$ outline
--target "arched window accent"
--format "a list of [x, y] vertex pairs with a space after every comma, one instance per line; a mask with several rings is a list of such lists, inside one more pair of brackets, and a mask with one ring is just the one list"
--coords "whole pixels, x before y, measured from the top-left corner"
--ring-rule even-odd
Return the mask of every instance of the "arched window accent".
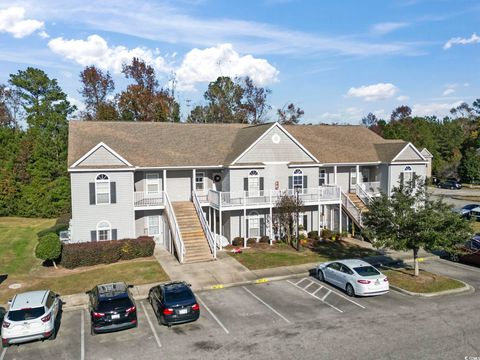
[[414, 174], [412, 167], [408, 165], [406, 166], [405, 166], [401, 174], [400, 175], [400, 181], [401, 185], [406, 186], [410, 184], [414, 177], [415, 172]]
[[97, 240], [99, 241], [106, 240], [110, 240], [112, 239], [111, 234], [111, 226], [109, 222], [105, 220], [101, 220], [97, 225], [96, 232], [97, 230]]
[[110, 202], [110, 180], [107, 174], [98, 174], [95, 181], [95, 188], [96, 204], [109, 204]]
[[293, 173], [293, 189], [303, 189], [304, 185], [303, 178], [303, 173], [301, 169], [295, 169]]
[[411, 166], [405, 166], [404, 171], [405, 172], [409, 172], [413, 171]]
[[249, 197], [254, 196], [259, 196], [260, 194], [260, 181], [259, 174], [257, 170], [252, 170], [249, 172], [248, 179], [248, 195]]

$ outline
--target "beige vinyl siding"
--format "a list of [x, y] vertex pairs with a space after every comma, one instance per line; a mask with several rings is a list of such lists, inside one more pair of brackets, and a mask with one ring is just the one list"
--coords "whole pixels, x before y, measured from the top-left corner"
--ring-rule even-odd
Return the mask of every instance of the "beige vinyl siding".
[[[268, 132], [259, 142], [237, 161], [237, 163], [273, 162], [281, 161], [290, 162], [299, 161], [297, 162], [312, 161], [312, 159], [279, 128], [275, 127]], [[273, 140], [274, 137], [278, 137], [280, 140], [277, 144]]]
[[412, 147], [411, 145], [407, 147], [406, 147], [395, 160], [396, 161], [419, 161], [424, 161], [419, 155]]
[[79, 164], [76, 166], [106, 166], [111, 165], [109, 166], [127, 165], [104, 147], [100, 146], [96, 151], [91, 154]]

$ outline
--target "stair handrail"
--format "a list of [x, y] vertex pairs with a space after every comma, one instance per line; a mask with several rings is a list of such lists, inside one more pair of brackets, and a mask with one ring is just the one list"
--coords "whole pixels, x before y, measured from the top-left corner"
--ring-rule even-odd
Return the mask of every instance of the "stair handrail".
[[364, 204], [368, 206], [372, 200], [372, 198], [359, 183], [355, 185], [355, 190], [357, 195]]
[[184, 258], [186, 251], [184, 244], [179, 227], [177, 222], [175, 213], [167, 192], [165, 191], [164, 193], [165, 205], [167, 217], [170, 227], [172, 231], [173, 237], [177, 250], [179, 258], [179, 262], [182, 263], [184, 262]]
[[347, 210], [357, 221], [360, 226], [363, 226], [361, 211], [353, 202], [343, 190], [341, 190], [341, 194], [342, 202], [343, 205]]
[[195, 190], [193, 190], [192, 193], [192, 197], [194, 206], [198, 216], [205, 235], [207, 239], [209, 246], [214, 258], [216, 258], [216, 237], [214, 237], [211, 231], [201, 207], [200, 202], [198, 198], [198, 196]]

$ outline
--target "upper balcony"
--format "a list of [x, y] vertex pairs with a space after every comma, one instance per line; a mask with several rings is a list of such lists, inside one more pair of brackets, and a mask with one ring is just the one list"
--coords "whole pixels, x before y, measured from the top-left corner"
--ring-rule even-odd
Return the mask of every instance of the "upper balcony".
[[[297, 193], [296, 189], [289, 189], [287, 190], [266, 190], [251, 192], [247, 191], [227, 192], [222, 192], [211, 190], [206, 195], [199, 197], [201, 202], [206, 203], [218, 208], [227, 209], [225, 208], [233, 209], [237, 208], [239, 209], [247, 207], [274, 207], [280, 197], [285, 194], [296, 197]], [[298, 189], [298, 195], [304, 205], [314, 205], [330, 203], [336, 203], [340, 202], [341, 191], [339, 186], [333, 185], [326, 185], [314, 188], [306, 188]]]
[[134, 193], [134, 206], [135, 210], [159, 209], [164, 208], [164, 195], [162, 191], [155, 193], [149, 193], [138, 191]]

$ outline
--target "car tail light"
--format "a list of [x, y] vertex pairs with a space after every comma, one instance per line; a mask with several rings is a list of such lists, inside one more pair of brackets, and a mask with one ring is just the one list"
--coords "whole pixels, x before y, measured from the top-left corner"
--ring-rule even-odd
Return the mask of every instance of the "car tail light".
[[388, 282], [388, 277], [385, 277], [384, 280], [384, 282]]
[[105, 316], [105, 314], [103, 313], [101, 313], [93, 311], [92, 313], [95, 319], [96, 318], [101, 318]]
[[4, 320], [2, 326], [4, 328], [9, 328], [10, 324], [10, 323]]
[[357, 280], [358, 283], [363, 284], [369, 284], [372, 282], [369, 280], [359, 279], [361, 280]]
[[127, 314], [136, 312], [136, 308], [137, 307], [133, 306], [131, 307], [127, 309], [126, 308], [126, 312]]
[[166, 308], [163, 310], [163, 314], [166, 315], [172, 315], [173, 313], [173, 309], [171, 308]]
[[43, 322], [47, 322], [50, 321], [51, 317], [51, 313], [49, 313], [49, 314], [41, 318], [42, 323]]
[[192, 307], [192, 310], [197, 311], [201, 308], [199, 306], [198, 303], [195, 303]]

